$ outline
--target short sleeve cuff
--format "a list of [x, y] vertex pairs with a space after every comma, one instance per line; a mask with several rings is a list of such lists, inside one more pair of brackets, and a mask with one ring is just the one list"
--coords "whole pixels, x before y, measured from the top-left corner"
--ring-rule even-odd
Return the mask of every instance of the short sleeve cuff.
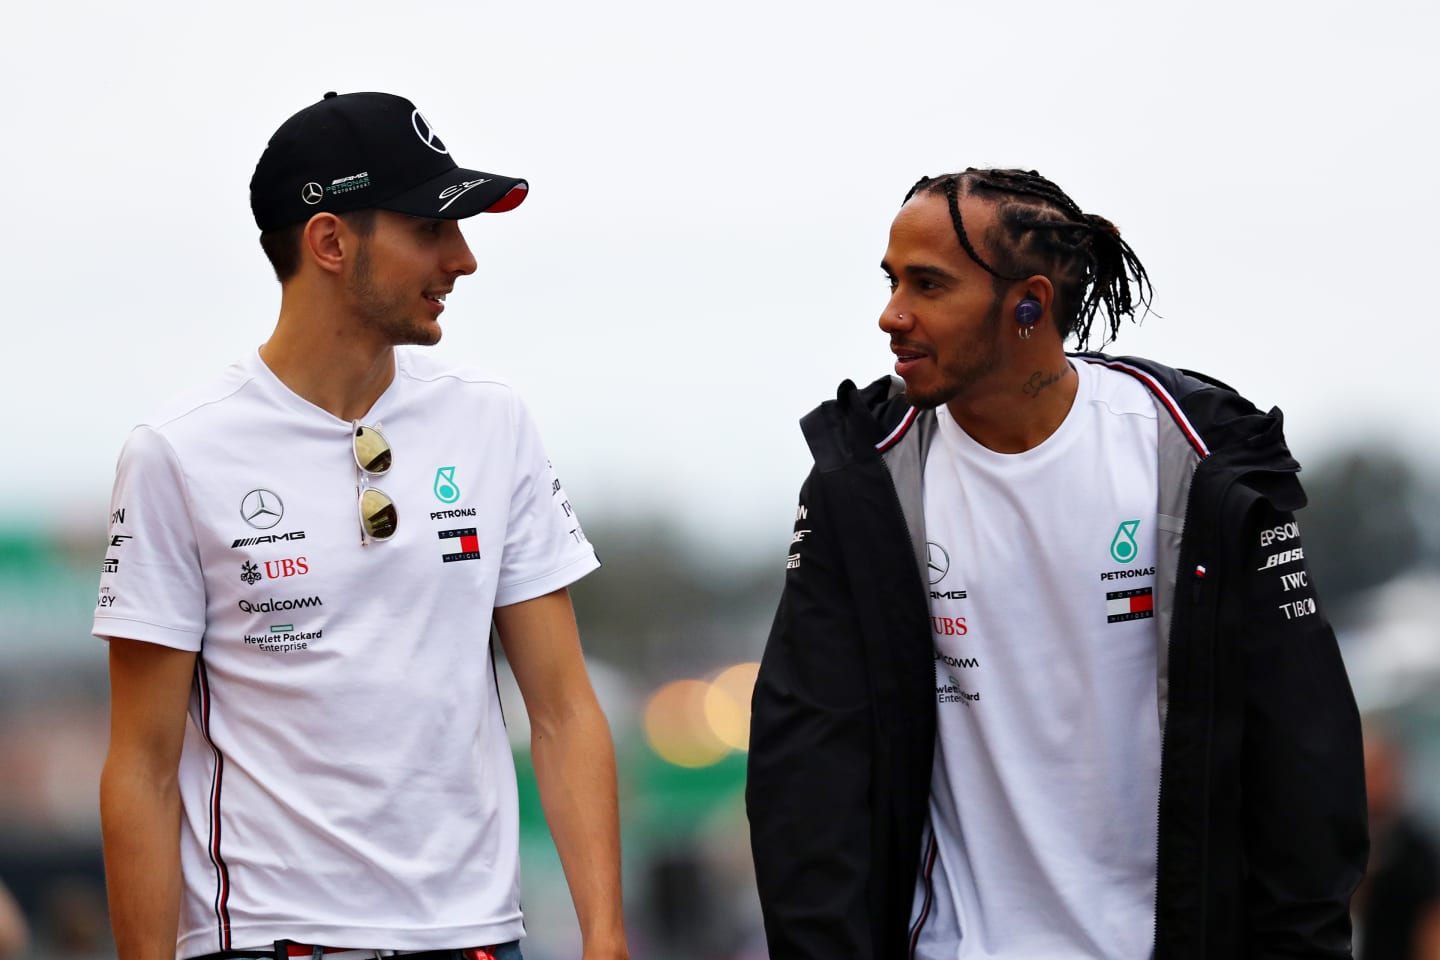
[[599, 567], [599, 561], [592, 548], [589, 552], [577, 556], [562, 567], [540, 576], [511, 583], [503, 583], [497, 588], [494, 607], [506, 606], [539, 597], [572, 584]]
[[93, 621], [92, 634], [101, 639], [117, 638], [138, 640], [180, 650], [199, 652], [204, 631], [171, 627], [128, 618], [108, 616], [96, 616]]

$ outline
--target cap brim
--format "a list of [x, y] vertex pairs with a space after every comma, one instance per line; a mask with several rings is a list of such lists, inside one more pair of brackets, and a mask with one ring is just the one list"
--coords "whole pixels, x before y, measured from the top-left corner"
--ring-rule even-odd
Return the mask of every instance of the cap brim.
[[528, 194], [528, 181], [462, 168], [455, 168], [438, 177], [389, 199], [374, 205], [379, 208], [413, 216], [434, 219], [463, 219], [484, 212], [504, 212], [518, 207]]

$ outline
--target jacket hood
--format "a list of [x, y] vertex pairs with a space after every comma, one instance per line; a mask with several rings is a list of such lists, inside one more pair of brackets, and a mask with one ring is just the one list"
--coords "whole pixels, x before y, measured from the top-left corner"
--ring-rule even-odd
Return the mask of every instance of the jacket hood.
[[825, 472], [858, 460], [877, 457], [886, 440], [913, 420], [918, 412], [904, 399], [904, 384], [899, 378], [887, 376], [878, 379], [861, 390], [848, 378], [840, 384], [835, 399], [825, 401], [801, 419], [801, 427], [818, 468]]
[[1205, 447], [1210, 469], [1228, 471], [1263, 493], [1281, 510], [1298, 510], [1308, 501], [1296, 476], [1301, 468], [1284, 439], [1282, 411], [1277, 406], [1264, 413], [1223, 381], [1189, 370], [1173, 368], [1138, 357], [1111, 357], [1097, 353], [1077, 353], [1071, 356], [1132, 367], [1152, 377], [1160, 389], [1148, 384], [1162, 407], [1168, 406], [1166, 393], [1179, 409], [1170, 413], [1192, 424]]

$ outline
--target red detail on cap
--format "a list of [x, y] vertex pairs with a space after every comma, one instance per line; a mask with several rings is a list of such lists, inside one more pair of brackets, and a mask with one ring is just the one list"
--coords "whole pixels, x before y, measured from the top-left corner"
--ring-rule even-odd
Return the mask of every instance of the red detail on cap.
[[1195, 570], [1195, 574], [1197, 578], [1204, 578], [1206, 574], [1206, 569], [1204, 565], [1197, 565]]
[[495, 960], [494, 954], [487, 948], [478, 947], [462, 949], [462, 954], [469, 960]]
[[518, 185], [513, 187], [501, 198], [493, 204], [486, 208], [484, 212], [500, 213], [512, 210], [520, 205], [528, 194], [528, 185]]

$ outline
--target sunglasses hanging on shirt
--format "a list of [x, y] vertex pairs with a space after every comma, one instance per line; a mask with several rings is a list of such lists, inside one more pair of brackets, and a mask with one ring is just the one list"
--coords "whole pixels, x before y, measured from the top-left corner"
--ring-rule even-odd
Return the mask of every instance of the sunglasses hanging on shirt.
[[394, 536], [398, 525], [398, 516], [393, 499], [381, 490], [369, 484], [369, 478], [386, 474], [392, 465], [392, 449], [383, 434], [375, 427], [365, 425], [352, 420], [352, 452], [359, 474], [357, 485], [357, 503], [362, 536], [362, 546], [370, 542], [387, 540]]

